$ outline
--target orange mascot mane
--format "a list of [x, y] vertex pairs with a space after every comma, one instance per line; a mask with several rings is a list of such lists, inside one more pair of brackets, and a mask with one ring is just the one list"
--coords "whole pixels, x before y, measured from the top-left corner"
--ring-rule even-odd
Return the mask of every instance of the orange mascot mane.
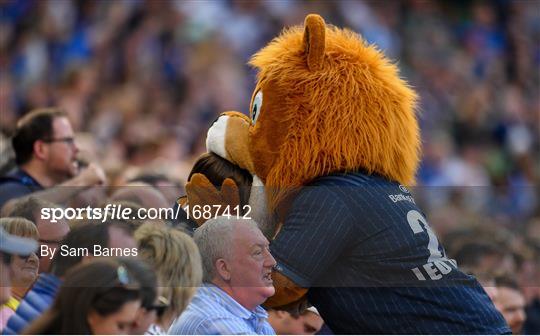
[[269, 189], [269, 205], [273, 210], [289, 189], [301, 186], [317, 177], [336, 172], [364, 170], [368, 173], [377, 173], [389, 179], [408, 185], [414, 183], [420, 152], [420, 139], [415, 110], [417, 95], [399, 75], [397, 67], [378, 50], [352, 31], [329, 26], [317, 15], [311, 15], [306, 18], [305, 28], [299, 26], [284, 30], [278, 37], [252, 57], [250, 64], [258, 69], [258, 81], [251, 107], [254, 111], [255, 95], [260, 90], [263, 94], [262, 109], [249, 134], [249, 148], [255, 171]]

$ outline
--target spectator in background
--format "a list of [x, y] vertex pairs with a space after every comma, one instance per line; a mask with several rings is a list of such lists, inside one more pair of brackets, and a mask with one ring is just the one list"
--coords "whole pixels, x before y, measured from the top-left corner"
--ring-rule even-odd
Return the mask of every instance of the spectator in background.
[[511, 329], [513, 334], [521, 334], [526, 317], [525, 312], [525, 299], [516, 281], [512, 278], [506, 275], [495, 278], [495, 283], [497, 287], [497, 299], [495, 303], [496, 308], [500, 311], [507, 323]]
[[155, 323], [158, 316], [163, 310], [167, 308], [168, 302], [162, 302], [158, 296], [157, 277], [155, 273], [151, 268], [148, 263], [133, 257], [131, 258], [122, 258], [123, 262], [129, 265], [134, 278], [141, 286], [141, 305], [137, 311], [136, 318], [130, 326], [128, 333], [134, 335], [143, 335], [147, 329], [148, 331], [149, 326]]
[[[10, 217], [21, 217], [31, 221], [36, 224], [39, 235], [39, 243], [41, 249], [41, 245], [45, 245], [49, 248], [58, 248], [61, 241], [67, 234], [69, 232], [70, 228], [66, 220], [60, 219], [53, 223], [50, 219], [43, 219], [41, 215], [41, 210], [44, 208], [57, 208], [57, 205], [35, 197], [28, 197], [15, 202], [11, 210], [7, 215]], [[39, 265], [39, 273], [48, 272], [51, 262], [51, 258], [40, 256]]]
[[17, 169], [0, 179], [0, 210], [11, 200], [32, 194], [56, 203], [63, 204], [83, 188], [105, 183], [105, 176], [103, 171], [99, 166], [92, 164], [85, 168], [80, 169], [77, 159], [78, 150], [71, 125], [64, 111], [57, 108], [47, 108], [32, 111], [19, 120], [12, 141], [13, 148], [15, 152]]
[[[540, 238], [540, 229], [540, 221], [536, 219], [536, 235], [535, 237], [536, 243], [529, 243], [534, 246], [534, 253], [530, 264], [531, 270], [529, 277], [526, 277], [521, 280], [521, 288], [524, 293], [527, 302], [526, 313], [526, 319], [523, 332], [526, 334], [540, 334]], [[529, 234], [532, 236], [533, 232], [529, 230]]]
[[179, 194], [183, 194], [184, 192], [183, 183], [169, 179], [166, 175], [157, 173], [152, 173], [142, 173], [136, 176], [128, 181], [130, 183], [145, 183], [150, 185], [159, 190], [163, 195], [166, 199], [168, 204], [173, 204], [177, 199]]
[[142, 262], [134, 258], [124, 260], [119, 258], [108, 258], [95, 260], [76, 266], [66, 274], [66, 278], [59, 290], [52, 307], [26, 329], [23, 334], [78, 334], [82, 335], [91, 334], [129, 334], [131, 326], [136, 320], [138, 310], [141, 305], [141, 290], [142, 286], [136, 279], [133, 265]]
[[[37, 277], [38, 274], [39, 260], [35, 252], [33, 252], [28, 255], [23, 257], [19, 256], [14, 256], [10, 266], [11, 276], [12, 295], [8, 301], [1, 306], [0, 313], [0, 330], [6, 326], [8, 320], [15, 312], [20, 302]], [[30, 238], [37, 241], [39, 236], [35, 224], [23, 218], [0, 218], [0, 226], [9, 234], [25, 238]]]
[[144, 208], [153, 208], [158, 209], [163, 208], [167, 208], [171, 206], [160, 191], [156, 188], [148, 184], [141, 182], [133, 182], [116, 189], [108, 199], [108, 202], [117, 202], [126, 201], [134, 203]]
[[181, 315], [195, 293], [196, 288], [200, 286], [202, 279], [202, 272], [201, 259], [198, 248], [192, 238], [179, 230], [157, 225], [150, 223], [145, 223], [134, 234], [139, 246], [139, 256], [153, 266], [158, 278], [159, 286], [161, 290], [161, 295], [169, 305], [158, 318], [155, 324], [144, 330], [137, 330], [141, 332], [147, 331], [147, 334], [165, 334], [171, 325], [174, 319]]
[[[80, 253], [76, 256], [65, 255], [61, 254], [57, 251], [52, 262], [50, 273], [42, 273], [24, 298], [13, 316], [9, 320], [6, 327], [2, 332], [4, 334], [19, 334], [34, 320], [50, 307], [67, 272], [78, 264], [86, 262], [92, 259], [92, 255], [84, 256]], [[92, 222], [86, 223], [81, 223], [73, 228], [60, 244], [72, 248], [79, 249], [84, 248], [93, 251], [94, 245], [105, 246], [111, 248], [115, 247], [126, 248], [132, 248], [137, 246], [132, 236], [133, 231], [130, 226], [121, 222], [110, 222], [97, 224]], [[46, 255], [45, 258], [51, 258], [51, 255]]]
[[301, 314], [294, 314], [286, 311], [274, 310], [269, 310], [268, 313], [269, 317], [268, 320], [277, 335], [313, 335], [318, 333], [321, 329], [324, 322], [315, 307], [310, 307]]
[[199, 289], [185, 311], [173, 324], [169, 330], [169, 334], [200, 334], [204, 335], [219, 334], [275, 334], [267, 320], [268, 314], [260, 305], [275, 292], [271, 277], [271, 272], [276, 263], [269, 250], [269, 243], [257, 226], [254, 221], [243, 219], [228, 219], [224, 217], [218, 217], [209, 220], [195, 231], [194, 238], [200, 251], [202, 259], [204, 286]]
[[[523, 330], [525, 334], [535, 335], [536, 334], [540, 334], [540, 286], [536, 285], [533, 289], [535, 291], [534, 295], [531, 299], [526, 308], [526, 319], [524, 323], [524, 328]], [[538, 281], [538, 279], [535, 280]]]
[[36, 250], [38, 243], [31, 239], [17, 237], [8, 233], [0, 226], [0, 256], [1, 260], [0, 275], [1, 284], [0, 289], [0, 305], [4, 305], [11, 297], [11, 285], [10, 268], [13, 261], [13, 256], [28, 256]]
[[462, 271], [471, 275], [475, 276], [486, 292], [494, 304], [496, 304], [498, 294], [498, 290], [494, 280], [496, 270], [499, 269], [505, 255], [504, 251], [500, 248], [489, 242], [466, 242], [457, 250], [454, 256], [458, 264]]

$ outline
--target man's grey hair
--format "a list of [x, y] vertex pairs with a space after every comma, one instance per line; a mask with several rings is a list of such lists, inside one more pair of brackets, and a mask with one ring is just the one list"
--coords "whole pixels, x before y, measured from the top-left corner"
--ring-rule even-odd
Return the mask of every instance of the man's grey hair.
[[233, 244], [233, 235], [236, 225], [245, 225], [249, 226], [253, 229], [259, 230], [257, 223], [253, 220], [249, 219], [235, 218], [228, 218], [224, 216], [220, 216], [207, 221], [196, 230], [193, 237], [199, 249], [201, 255], [203, 272], [203, 282], [211, 282], [215, 276], [217, 276], [215, 268], [215, 261], [221, 258], [227, 258], [231, 256]]

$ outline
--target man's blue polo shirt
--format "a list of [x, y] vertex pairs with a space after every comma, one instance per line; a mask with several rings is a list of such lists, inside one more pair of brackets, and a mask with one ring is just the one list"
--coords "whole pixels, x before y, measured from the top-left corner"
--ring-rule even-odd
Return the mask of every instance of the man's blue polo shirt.
[[332, 331], [338, 334], [492, 334], [509, 333], [510, 329], [483, 289], [474, 278], [461, 272], [454, 261], [449, 259], [408, 190], [403, 186], [379, 176], [358, 173], [332, 175], [320, 178], [301, 190], [293, 202], [280, 232], [271, 245], [272, 254], [278, 262], [277, 269], [300, 286], [309, 288], [308, 299], [317, 308]]
[[32, 177], [23, 170], [19, 168], [10, 173], [4, 176], [0, 177], [0, 209], [10, 200], [16, 198], [22, 197], [37, 191], [43, 190], [43, 187]]

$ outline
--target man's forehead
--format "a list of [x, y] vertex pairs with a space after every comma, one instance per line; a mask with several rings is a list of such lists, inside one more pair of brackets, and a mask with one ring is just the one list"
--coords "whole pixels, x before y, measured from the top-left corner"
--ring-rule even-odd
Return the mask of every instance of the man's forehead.
[[260, 245], [265, 246], [269, 244], [268, 240], [264, 236], [260, 230], [249, 225], [238, 223], [235, 228], [235, 240], [239, 241], [250, 246]]
[[58, 117], [53, 119], [53, 128], [55, 135], [71, 135], [73, 134], [73, 130], [70, 122], [68, 118], [66, 117]]
[[507, 304], [508, 305], [514, 305], [517, 303], [519, 306], [520, 304], [525, 305], [525, 300], [522, 294], [517, 290], [512, 288], [506, 287], [502, 287], [498, 288], [498, 299], [502, 302]]
[[70, 230], [68, 222], [64, 220], [59, 220], [53, 223], [49, 220], [43, 219], [39, 216], [36, 220], [36, 225], [41, 238], [44, 239], [61, 238], [65, 236]]

